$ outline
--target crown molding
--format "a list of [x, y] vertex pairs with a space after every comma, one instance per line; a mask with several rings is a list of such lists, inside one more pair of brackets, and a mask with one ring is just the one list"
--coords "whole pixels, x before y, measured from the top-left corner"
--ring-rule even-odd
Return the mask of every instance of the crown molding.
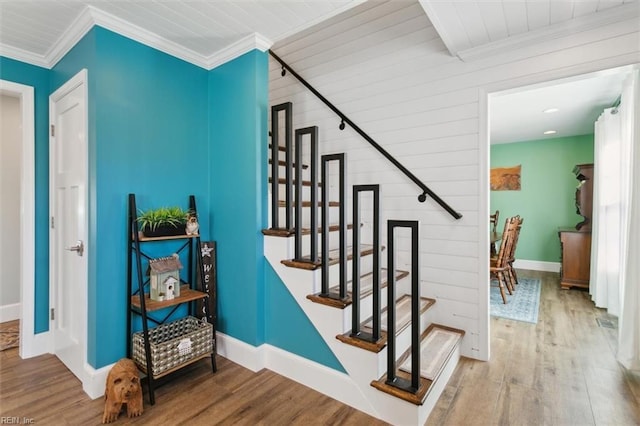
[[49, 63], [46, 59], [44, 55], [40, 55], [30, 52], [14, 47], [0, 43], [0, 56], [34, 65], [45, 68], [50, 68]]
[[255, 49], [266, 51], [273, 45], [272, 41], [258, 33], [250, 34], [243, 38], [208, 57], [171, 41], [92, 6], [87, 6], [64, 32], [49, 51], [44, 55], [39, 55], [9, 46], [0, 44], [0, 55], [35, 65], [51, 69], [96, 25], [104, 28], [170, 55], [205, 69], [210, 70]]
[[640, 9], [637, 3], [630, 3], [611, 8], [601, 12], [576, 18], [532, 31], [475, 47], [450, 53], [466, 62], [509, 51], [524, 49], [541, 42], [549, 41], [573, 34], [594, 29], [606, 25], [613, 24], [630, 19], [639, 19]]
[[87, 6], [93, 18], [94, 24], [109, 30], [143, 44], [200, 67], [206, 68], [206, 62], [204, 56], [173, 42], [166, 39], [154, 33], [137, 26], [127, 21], [103, 11], [92, 6]]
[[82, 11], [49, 50], [45, 56], [48, 64], [48, 68], [53, 68], [91, 29], [95, 23], [89, 6]]
[[265, 37], [258, 33], [254, 33], [246, 36], [221, 50], [208, 57], [206, 61], [206, 69], [210, 70], [234, 59], [252, 50], [267, 51], [273, 44], [273, 42]]

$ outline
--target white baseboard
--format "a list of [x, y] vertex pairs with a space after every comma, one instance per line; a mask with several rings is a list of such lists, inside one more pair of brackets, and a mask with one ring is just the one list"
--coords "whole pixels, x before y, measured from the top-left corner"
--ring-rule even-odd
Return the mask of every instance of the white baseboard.
[[104, 395], [107, 376], [114, 363], [98, 369], [94, 368], [88, 364], [84, 364], [85, 376], [83, 382], [83, 391], [92, 399], [96, 399], [101, 397]]
[[45, 332], [37, 334], [24, 332], [24, 328], [21, 333], [19, 355], [22, 359], [26, 359], [48, 353], [50, 353], [50, 332]]
[[268, 344], [255, 347], [218, 331], [216, 335], [217, 347], [217, 354], [234, 362], [254, 372], [266, 368], [317, 391], [362, 411], [371, 413], [372, 409], [369, 403], [350, 377], [346, 374]]
[[525, 260], [517, 259], [514, 263], [514, 267], [518, 269], [523, 269], [539, 271], [552, 272], [559, 273], [561, 266], [559, 262], [535, 261], [529, 260]]
[[3, 322], [11, 321], [20, 319], [21, 309], [21, 303], [17, 303], [13, 304], [0, 306], [0, 323]]
[[234, 362], [254, 372], [258, 371], [265, 368], [265, 357], [264, 350], [265, 344], [258, 347], [253, 346], [237, 339], [216, 331], [216, 338], [217, 354]]

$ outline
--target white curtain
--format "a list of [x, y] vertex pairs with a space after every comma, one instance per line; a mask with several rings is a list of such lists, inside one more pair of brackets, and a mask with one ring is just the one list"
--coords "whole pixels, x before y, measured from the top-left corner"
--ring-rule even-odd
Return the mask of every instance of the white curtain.
[[626, 82], [623, 90], [619, 112], [623, 123], [628, 123], [622, 127], [621, 139], [629, 144], [629, 179], [625, 180], [626, 185], [627, 203], [623, 209], [626, 213], [625, 224], [623, 231], [625, 249], [622, 262], [621, 301], [622, 308], [619, 317], [618, 361], [628, 369], [640, 370], [640, 80], [639, 71], [635, 70]]
[[607, 308], [612, 315], [619, 315], [620, 263], [622, 257], [620, 245], [621, 225], [621, 206], [622, 190], [620, 186], [622, 170], [627, 168], [623, 163], [620, 133], [621, 120], [618, 109], [608, 108], [602, 113], [595, 124], [593, 202], [591, 267], [590, 280], [590, 294], [597, 307]]
[[629, 369], [640, 369], [640, 230], [638, 226], [640, 222], [640, 146], [638, 146], [640, 134], [638, 95], [639, 86], [638, 71], [634, 71], [624, 83], [619, 107], [606, 109], [595, 124], [594, 161], [594, 188], [590, 292], [596, 306], [606, 308], [608, 312], [619, 317], [618, 360]]

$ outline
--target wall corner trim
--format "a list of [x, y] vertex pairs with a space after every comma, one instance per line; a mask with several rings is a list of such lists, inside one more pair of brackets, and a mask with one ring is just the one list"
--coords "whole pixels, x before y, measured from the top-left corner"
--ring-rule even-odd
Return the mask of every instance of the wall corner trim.
[[234, 59], [252, 50], [256, 49], [265, 52], [273, 45], [273, 42], [265, 37], [258, 33], [253, 33], [220, 50], [207, 58], [205, 68], [210, 70]]

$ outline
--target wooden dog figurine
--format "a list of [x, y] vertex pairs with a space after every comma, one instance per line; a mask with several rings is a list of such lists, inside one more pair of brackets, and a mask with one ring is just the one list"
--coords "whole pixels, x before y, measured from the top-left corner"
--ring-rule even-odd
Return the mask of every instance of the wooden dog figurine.
[[123, 404], [127, 404], [127, 414], [129, 418], [139, 416], [143, 413], [143, 395], [137, 368], [135, 364], [131, 359], [123, 358], [118, 361], [112, 368], [108, 374], [106, 383], [104, 412], [103, 416], [102, 423], [109, 423], [117, 420]]

